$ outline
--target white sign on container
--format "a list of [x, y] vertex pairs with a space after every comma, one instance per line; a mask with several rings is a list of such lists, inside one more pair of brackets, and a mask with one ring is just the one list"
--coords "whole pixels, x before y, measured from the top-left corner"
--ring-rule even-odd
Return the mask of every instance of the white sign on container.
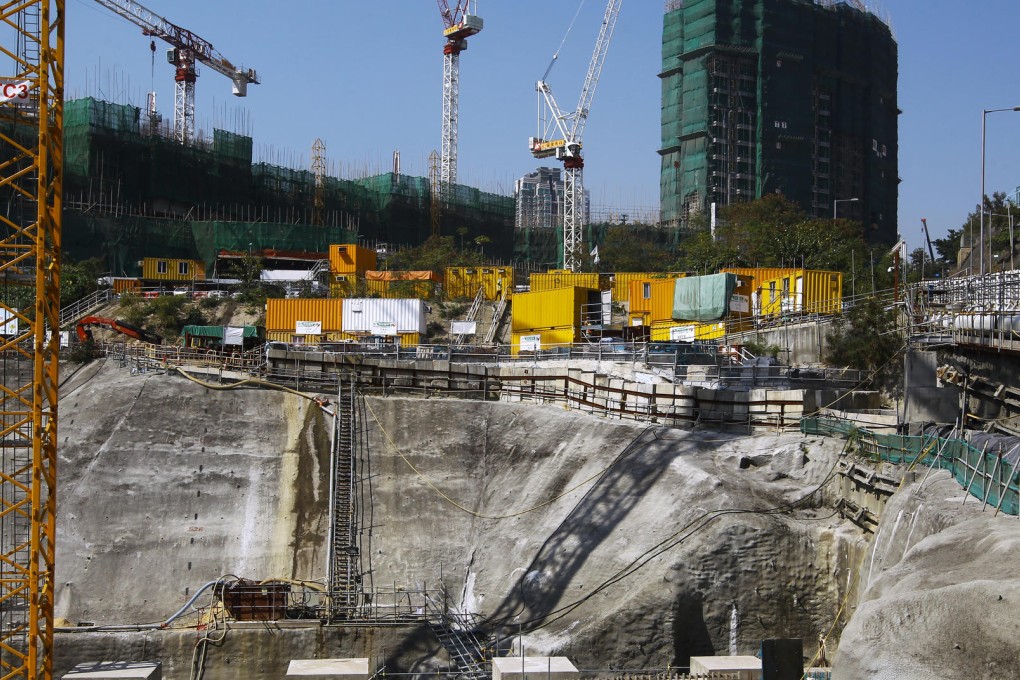
[[416, 299], [395, 299], [353, 298], [344, 301], [342, 312], [342, 327], [345, 333], [374, 333], [373, 322], [393, 322], [397, 334], [412, 333], [424, 334], [426, 323], [424, 301]]
[[304, 321], [298, 320], [296, 322], [295, 335], [321, 335], [322, 331], [322, 321]]
[[687, 325], [685, 326], [676, 326], [670, 327], [670, 340], [676, 342], [694, 342], [695, 338], [695, 325]]
[[243, 335], [244, 331], [243, 327], [224, 327], [223, 344], [224, 346], [229, 345], [243, 345]]
[[524, 335], [520, 336], [520, 351], [539, 351], [541, 348], [541, 334], [535, 334], [533, 335]]
[[731, 297], [729, 307], [731, 311], [743, 313], [748, 313], [750, 310], [750, 301], [749, 296], [740, 294], [733, 294]]
[[372, 321], [370, 331], [372, 335], [387, 336], [394, 336], [398, 335], [398, 332], [396, 323], [391, 321]]
[[477, 322], [473, 321], [452, 321], [450, 332], [454, 335], [472, 335], [476, 334]]

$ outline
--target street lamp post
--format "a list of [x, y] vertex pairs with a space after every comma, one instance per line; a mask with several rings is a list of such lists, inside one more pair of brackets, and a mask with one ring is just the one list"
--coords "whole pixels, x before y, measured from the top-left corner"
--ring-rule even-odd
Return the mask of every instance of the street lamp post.
[[984, 237], [985, 233], [984, 224], [985, 175], [986, 139], [986, 118], [989, 113], [1011, 111], [1020, 111], [1020, 106], [1015, 107], [994, 109], [983, 109], [982, 114], [981, 143], [981, 195], [979, 204], [980, 218], [980, 236], [979, 243], [980, 253], [979, 262], [980, 274], [985, 274], [984, 245]]
[[852, 198], [844, 199], [837, 199], [833, 201], [833, 220], [837, 219], [837, 204], [841, 202], [856, 202], [860, 200], [857, 196]]

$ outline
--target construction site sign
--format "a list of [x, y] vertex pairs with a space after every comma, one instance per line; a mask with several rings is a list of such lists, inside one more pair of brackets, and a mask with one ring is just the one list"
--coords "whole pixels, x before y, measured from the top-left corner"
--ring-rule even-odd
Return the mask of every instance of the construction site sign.
[[295, 327], [295, 335], [322, 335], [322, 321], [305, 321], [297, 320]]
[[17, 103], [28, 103], [30, 100], [31, 82], [27, 80], [20, 80], [0, 79], [0, 103], [14, 101]]

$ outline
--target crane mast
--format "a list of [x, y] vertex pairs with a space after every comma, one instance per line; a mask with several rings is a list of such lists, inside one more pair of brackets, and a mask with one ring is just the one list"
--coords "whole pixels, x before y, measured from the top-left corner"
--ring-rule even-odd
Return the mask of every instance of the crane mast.
[[621, 6], [623, 0], [609, 0], [578, 102], [575, 110], [563, 112], [558, 105], [551, 88], [544, 78], [536, 83], [536, 89], [539, 94], [539, 135], [528, 140], [531, 153], [536, 159], [554, 156], [564, 164], [564, 201], [563, 268], [575, 272], [580, 265], [584, 220], [584, 206], [582, 138]]
[[194, 137], [195, 86], [198, 75], [197, 64], [201, 63], [230, 79], [232, 83], [232, 93], [236, 96], [243, 97], [247, 95], [247, 85], [261, 83], [255, 69], [245, 69], [237, 67], [216, 50], [212, 44], [189, 30], [176, 25], [133, 0], [94, 0], [99, 4], [141, 28], [144, 35], [160, 38], [172, 47], [167, 53], [167, 61], [175, 67], [175, 90], [174, 139], [181, 143], [189, 143]]
[[480, 32], [483, 27], [483, 20], [475, 14], [468, 13], [470, 0], [458, 0], [452, 10], [447, 0], [436, 0], [444, 23], [443, 35], [446, 41], [444, 45], [442, 135], [439, 177], [441, 191], [446, 193], [451, 185], [457, 182], [457, 159], [459, 112], [459, 69], [460, 53], [467, 48], [467, 38]]
[[0, 74], [0, 117], [11, 125], [0, 138], [0, 198], [6, 207], [0, 222], [0, 402], [0, 640], [0, 678], [50, 680], [53, 675], [53, 657], [56, 525], [59, 332], [60, 320], [60, 285], [63, 144], [64, 0], [24, 0], [0, 5], [0, 21], [9, 28], [16, 27], [18, 45], [5, 44], [6, 66]]

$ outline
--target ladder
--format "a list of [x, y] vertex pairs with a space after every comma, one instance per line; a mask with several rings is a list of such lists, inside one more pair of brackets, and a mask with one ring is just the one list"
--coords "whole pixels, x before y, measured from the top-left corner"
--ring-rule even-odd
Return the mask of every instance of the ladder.
[[355, 383], [351, 377], [342, 377], [339, 382], [336, 409], [334, 415], [334, 433], [331, 460], [329, 567], [328, 577], [332, 619], [350, 619], [355, 615], [361, 590], [359, 564], [360, 552], [357, 533], [357, 510], [355, 500], [355, 476], [357, 429]]
[[461, 612], [451, 603], [445, 585], [441, 590], [442, 599], [438, 599], [433, 594], [426, 597], [428, 612], [428, 621], [431, 629], [449, 655], [460, 676], [466, 680], [488, 680], [491, 676], [491, 658], [492, 640], [486, 635], [480, 639], [476, 633], [480, 630], [478, 615]]
[[491, 322], [483, 342], [487, 345], [494, 343], [505, 320], [506, 313], [508, 309], [508, 299], [509, 289], [504, 289], [495, 309]]
[[[479, 289], [465, 317], [465, 321], [474, 321], [477, 317], [483, 301], [485, 297], [485, 290], [483, 285]], [[463, 345], [466, 336], [463, 334], [458, 334], [453, 336], [451, 345], [458, 346]]]

